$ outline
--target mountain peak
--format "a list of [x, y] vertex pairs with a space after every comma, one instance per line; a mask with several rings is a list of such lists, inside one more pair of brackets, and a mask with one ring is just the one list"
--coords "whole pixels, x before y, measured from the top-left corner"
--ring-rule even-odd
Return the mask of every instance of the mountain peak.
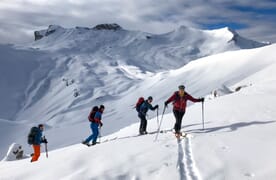
[[64, 28], [58, 25], [49, 25], [48, 29], [44, 30], [36, 31], [34, 32], [35, 40], [38, 40], [44, 37], [45, 36], [47, 36], [57, 31], [58, 30], [64, 30]]
[[[43, 38], [44, 37], [49, 35], [57, 31], [65, 31], [66, 29], [61, 26], [57, 25], [49, 25], [49, 26], [46, 30], [34, 31], [35, 41]], [[114, 30], [112, 31], [122, 30], [123, 28], [119, 25], [115, 23], [111, 23], [113, 24], [99, 24], [95, 26], [92, 28], [85, 27], [81, 27], [77, 26], [76, 29], [79, 30], [88, 30], [86, 31], [93, 30]]]
[[259, 42], [249, 39], [245, 38], [241, 36], [234, 30], [229, 27], [226, 27], [227, 31], [228, 31], [233, 35], [231, 39], [228, 42], [228, 43], [233, 42], [239, 47], [242, 49], [247, 49], [261, 47], [269, 44]]

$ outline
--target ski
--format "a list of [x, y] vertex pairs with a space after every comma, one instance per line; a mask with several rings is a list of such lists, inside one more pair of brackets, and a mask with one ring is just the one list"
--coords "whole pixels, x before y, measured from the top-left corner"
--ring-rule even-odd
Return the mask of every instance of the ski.
[[[81, 144], [85, 145], [89, 147], [95, 145], [97, 144], [95, 143], [96, 144], [90, 143], [92, 144], [83, 142]], [[97, 143], [98, 143], [98, 142], [97, 141]]]
[[179, 139], [183, 138], [187, 138], [188, 136], [188, 134], [184, 132], [179, 132], [181, 133], [174, 133], [176, 138]]
[[160, 130], [160, 133], [164, 133], [171, 132], [174, 130], [172, 129], [167, 129], [165, 130]]
[[81, 143], [84, 145], [88, 146], [89, 147], [93, 145], [88, 143], [87, 144]]

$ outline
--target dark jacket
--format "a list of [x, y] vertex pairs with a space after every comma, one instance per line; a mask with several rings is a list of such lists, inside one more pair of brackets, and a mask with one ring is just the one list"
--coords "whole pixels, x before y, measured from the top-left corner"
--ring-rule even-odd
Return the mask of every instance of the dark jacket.
[[40, 145], [42, 142], [42, 130], [41, 130], [38, 128], [37, 132], [34, 137], [35, 137], [34, 140], [33, 146], [34, 145]]
[[147, 102], [149, 101], [143, 101], [145, 102], [141, 105], [139, 113], [139, 117], [141, 115], [146, 116], [147, 111], [150, 109], [150, 110], [154, 110], [159, 107], [157, 105], [154, 107], [149, 103]]

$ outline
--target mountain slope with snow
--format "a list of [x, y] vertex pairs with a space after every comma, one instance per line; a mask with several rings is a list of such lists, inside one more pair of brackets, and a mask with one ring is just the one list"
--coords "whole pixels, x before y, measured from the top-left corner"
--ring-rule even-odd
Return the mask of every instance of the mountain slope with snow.
[[[95, 179], [103, 180], [112, 179], [151, 179], [155, 180], [166, 179], [210, 179], [214, 180], [229, 179], [237, 179], [241, 180], [252, 179], [276, 179], [275, 168], [275, 143], [276, 113], [274, 109], [276, 100], [275, 71], [270, 71], [276, 67], [272, 63], [272, 67], [268, 67], [252, 75], [240, 82], [241, 84], [252, 83], [252, 85], [244, 88], [237, 92], [205, 101], [205, 129], [202, 131], [201, 110], [201, 103], [197, 103], [189, 107], [183, 120], [183, 129], [190, 134], [187, 138], [178, 143], [172, 132], [163, 133], [159, 134], [157, 141], [155, 141], [157, 124], [156, 117], [148, 121], [148, 131], [153, 133], [142, 136], [137, 136], [137, 130], [140, 124], [133, 124], [117, 132], [101, 138], [102, 143], [92, 147], [88, 147], [81, 144], [77, 144], [55, 150], [50, 151], [48, 160], [42, 153], [40, 160], [35, 163], [30, 163], [28, 159], [17, 161], [0, 162], [1, 178], [6, 179]], [[174, 122], [174, 117], [169, 106], [163, 119], [161, 129], [165, 130], [172, 129]], [[269, 74], [270, 78], [265, 81], [260, 80], [259, 76]]]
[[[275, 179], [275, 131], [276, 125], [275, 96], [275, 88], [276, 44], [259, 48], [224, 52], [195, 60], [183, 66], [175, 61], [178, 69], [173, 69], [165, 61], [174, 61], [174, 56], [185, 58], [181, 50], [173, 51], [172, 49], [161, 51], [165, 46], [162, 42], [168, 42], [167, 47], [176, 47], [180, 44], [200, 37], [211, 43], [206, 50], [212, 52], [212, 47], [223, 46], [221, 42], [227, 42], [231, 39], [232, 45], [238, 39], [227, 35], [222, 31], [202, 32], [205, 36], [197, 36], [199, 32], [182, 27], [175, 31], [162, 35], [152, 35], [142, 41], [152, 40], [156, 41], [149, 47], [138, 39], [134, 42], [132, 34], [136, 37], [145, 37], [144, 33], [119, 30], [122, 35], [114, 36], [117, 31], [99, 31], [97, 36], [104, 41], [93, 44], [96, 36], [92, 30], [82, 29], [65, 29], [57, 26], [58, 30], [28, 46], [29, 48], [6, 46], [0, 48], [2, 56], [0, 70], [2, 74], [0, 82], [2, 92], [1, 97], [7, 102], [1, 102], [1, 114], [0, 125], [1, 159], [12, 142], [22, 144], [26, 154], [32, 153], [31, 147], [26, 145], [26, 137], [30, 127], [39, 123], [46, 123], [45, 134], [48, 139], [49, 159], [43, 154], [38, 162], [30, 164], [30, 158], [17, 161], [0, 161], [0, 179], [145, 179], [261, 179]], [[195, 97], [206, 96], [204, 109], [205, 121], [205, 131], [202, 130], [201, 103], [190, 104], [183, 120], [183, 130], [192, 135], [178, 143], [171, 132], [159, 134], [158, 141], [154, 142], [157, 125], [157, 112], [149, 111], [148, 135], [138, 136], [138, 118], [133, 106], [139, 96], [153, 96], [153, 105], [159, 104], [159, 122], [160, 120], [164, 101], [176, 90], [179, 84], [185, 84], [187, 91]], [[90, 132], [87, 116], [92, 106], [103, 103], [106, 107], [103, 119], [101, 144], [89, 148], [79, 143], [91, 133]], [[165, 112], [161, 129], [172, 129], [174, 122], [174, 118], [170, 106]], [[129, 58], [136, 49], [128, 48], [124, 49], [124, 43], [137, 48], [135, 57], [142, 57], [143, 65], [136, 59]], [[209, 40], [205, 34], [222, 35], [224, 40]], [[224, 92], [214, 99], [210, 93], [218, 88]], [[105, 49], [110, 42], [116, 44], [116, 48]], [[190, 36], [184, 40], [180, 38], [188, 32]], [[159, 65], [150, 62], [160, 58]], [[237, 49], [232, 49], [226, 45], [224, 51]], [[175, 55], [164, 56], [164, 52]], [[142, 53], [138, 48], [144, 48]], [[16, 65], [20, 66], [11, 70]], [[122, 53], [116, 56], [116, 52]]]
[[[117, 31], [98, 31], [79, 28], [75, 29], [66, 29], [59, 27], [52, 27], [59, 30], [41, 39], [26, 47], [1, 46], [1, 52], [2, 56], [0, 70], [2, 74], [0, 83], [4, 90], [1, 94], [2, 99], [0, 112], [1, 116], [0, 127], [5, 136], [1, 136], [0, 158], [2, 158], [7, 151], [9, 145], [13, 142], [26, 144], [26, 136], [30, 127], [39, 123], [46, 123], [46, 135], [50, 142], [49, 149], [55, 149], [78, 143], [90, 133], [87, 116], [91, 108], [97, 104], [105, 104], [106, 110], [104, 117], [104, 127], [102, 133], [104, 135], [116, 132], [122, 128], [139, 121], [133, 107], [138, 97], [152, 95], [154, 99], [153, 104], [162, 105], [165, 99], [169, 97], [179, 84], [186, 84], [188, 92], [196, 97], [208, 95], [212, 91], [224, 85], [231, 86], [250, 76], [267, 68], [274, 62], [275, 55], [271, 52], [275, 51], [275, 45], [268, 46], [257, 49], [234, 51], [203, 58], [188, 64], [177, 70], [171, 69], [186, 64], [184, 59], [191, 55], [196, 57], [205, 56], [219, 51], [214, 52], [218, 47], [222, 47], [221, 51], [240, 49], [231, 41], [227, 42], [233, 38], [233, 34], [226, 29], [215, 31], [200, 31], [183, 27], [169, 33], [161, 35], [153, 35], [148, 33], [127, 31], [122, 29]], [[198, 53], [184, 53], [191, 45], [203, 50]], [[31, 152], [30, 147], [25, 147], [27, 152]], [[179, 46], [187, 47], [184, 52]], [[149, 117], [154, 117], [156, 113], [151, 113]], [[75, 134], [77, 128], [81, 130]], [[192, 41], [190, 45], [186, 42]]]

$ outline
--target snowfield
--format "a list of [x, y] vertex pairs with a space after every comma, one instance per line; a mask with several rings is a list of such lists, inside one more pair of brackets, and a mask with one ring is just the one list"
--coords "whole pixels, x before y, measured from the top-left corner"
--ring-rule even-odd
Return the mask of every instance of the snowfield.
[[[157, 140], [155, 142], [157, 123], [157, 119], [154, 118], [149, 121], [148, 131], [153, 133], [142, 136], [137, 136], [139, 124], [134, 124], [115, 133], [101, 138], [102, 143], [92, 147], [88, 147], [81, 144], [77, 144], [55, 150], [50, 151], [48, 160], [43, 153], [40, 159], [37, 163], [29, 163], [30, 159], [26, 159], [17, 161], [6, 161], [0, 163], [1, 175], [1, 179], [119, 179], [231, 179], [274, 179], [276, 175], [274, 158], [276, 158], [275, 151], [276, 144], [274, 139], [275, 135], [276, 122], [275, 119], [276, 113], [274, 109], [275, 101], [275, 86], [272, 82], [253, 85], [243, 89], [239, 92], [216, 98], [205, 102], [205, 130], [202, 130], [201, 113], [201, 103], [190, 106], [187, 111], [182, 127], [190, 136], [178, 143], [172, 132], [160, 133]], [[161, 128], [163, 130], [167, 130], [172, 128], [174, 123], [174, 117], [170, 113], [171, 107], [165, 111], [169, 114], [164, 115]]]
[[[0, 102], [0, 154], [3, 159], [12, 143], [22, 144], [25, 154], [33, 153], [27, 142], [26, 136], [31, 127], [43, 122], [46, 126], [44, 133], [48, 140], [48, 158], [46, 158], [43, 144], [40, 160], [30, 164], [30, 158], [13, 161], [1, 160], [0, 165], [0, 180], [11, 179], [104, 179], [161, 180], [165, 179], [198, 180], [251, 180], [276, 179], [276, 142], [274, 138], [276, 134], [276, 63], [276, 44], [257, 48], [245, 49], [225, 47], [222, 52], [212, 53], [207, 56], [197, 54], [200, 58], [183, 64], [176, 61], [168, 69], [167, 61], [174, 61], [173, 53], [179, 60], [184, 56], [181, 50], [166, 49], [166, 51], [159, 51], [163, 43], [171, 40], [167, 47], [171, 47], [178, 35], [182, 37], [183, 31], [191, 33], [191, 41], [198, 35], [195, 30], [182, 28], [159, 37], [147, 34], [155, 40], [152, 45], [142, 43], [139, 38], [146, 36], [140, 32], [119, 32], [118, 37], [109, 35], [92, 40], [98, 42], [104, 38], [115, 45], [110, 48], [103, 42], [98, 46], [89, 47], [88, 42], [93, 42], [88, 38], [93, 35], [81, 29], [82, 33], [58, 27], [58, 31], [26, 47], [1, 45], [0, 51], [4, 58], [0, 62], [0, 78], [1, 96], [4, 101]], [[176, 91], [179, 84], [185, 84], [187, 92], [196, 97], [205, 97], [204, 108], [204, 130], [202, 119], [202, 103], [190, 103], [182, 122], [182, 130], [188, 133], [187, 137], [178, 142], [171, 130], [175, 121], [170, 104], [162, 117], [164, 101]], [[95, 146], [88, 147], [79, 143], [90, 134], [89, 124], [87, 117], [92, 106], [103, 103], [107, 107], [103, 115], [100, 143]], [[153, 96], [153, 105], [159, 104], [159, 111], [149, 111], [148, 135], [138, 136], [139, 120], [134, 105], [139, 96]], [[225, 38], [206, 45], [205, 49], [215, 43], [215, 47], [233, 37], [223, 31], [202, 32], [204, 38], [208, 39], [206, 33]], [[161, 130], [166, 131], [159, 134], [156, 142], [158, 123], [162, 120]], [[15, 70], [11, 69], [17, 61], [21, 68]], [[140, 66], [137, 56], [147, 63]], [[142, 47], [149, 50], [147, 55], [143, 54]], [[137, 57], [133, 55], [137, 44], [141, 43], [136, 50]], [[127, 45], [125, 51], [122, 51], [122, 45]], [[155, 65], [160, 57], [160, 66]], [[214, 98], [213, 91], [217, 92], [218, 96]], [[85, 41], [83, 47], [76, 48]], [[175, 47], [181, 42], [176, 42]], [[244, 40], [242, 46], [246, 45]], [[154, 59], [152, 64], [150, 58]]]

